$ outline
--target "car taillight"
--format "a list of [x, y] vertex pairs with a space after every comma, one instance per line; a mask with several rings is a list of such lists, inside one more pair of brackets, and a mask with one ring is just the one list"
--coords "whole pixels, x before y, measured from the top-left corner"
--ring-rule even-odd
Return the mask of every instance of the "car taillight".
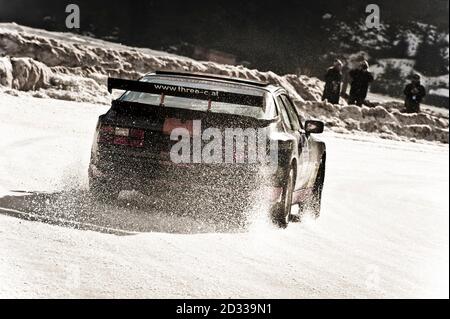
[[100, 130], [100, 132], [109, 134], [113, 134], [115, 129], [113, 126], [107, 125], [101, 125]]
[[115, 136], [113, 139], [113, 144], [120, 145], [128, 145], [129, 143], [129, 139], [126, 137], [119, 136]]
[[129, 142], [129, 146], [136, 147], [143, 147], [144, 145], [144, 140], [142, 139], [143, 140], [130, 139]]
[[129, 136], [135, 139], [142, 139], [143, 141], [145, 133], [144, 130], [140, 129], [130, 129], [129, 134]]
[[108, 144], [121, 145], [133, 147], [143, 147], [144, 143], [145, 131], [141, 129], [131, 128], [116, 127], [109, 125], [100, 125], [98, 143]]

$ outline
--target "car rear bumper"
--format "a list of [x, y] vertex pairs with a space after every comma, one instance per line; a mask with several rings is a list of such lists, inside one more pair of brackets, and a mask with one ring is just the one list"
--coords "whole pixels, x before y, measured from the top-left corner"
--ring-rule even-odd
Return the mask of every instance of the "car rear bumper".
[[108, 156], [107, 160], [100, 160], [89, 165], [89, 179], [99, 182], [114, 191], [118, 192], [122, 190], [135, 190], [147, 194], [165, 193], [171, 196], [182, 195], [200, 196], [205, 195], [209, 197], [213, 194], [223, 197], [236, 198], [246, 198], [255, 193], [271, 202], [280, 200], [282, 188], [273, 186], [273, 178], [271, 173], [259, 168], [246, 165], [233, 164], [223, 165], [219, 164], [215, 165], [192, 164], [186, 165], [177, 165], [169, 161], [115, 156]]

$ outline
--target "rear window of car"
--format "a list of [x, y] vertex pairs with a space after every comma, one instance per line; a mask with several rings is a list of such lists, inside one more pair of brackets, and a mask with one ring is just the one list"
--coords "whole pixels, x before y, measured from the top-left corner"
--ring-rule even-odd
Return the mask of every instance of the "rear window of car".
[[[122, 101], [136, 102], [153, 106], [160, 106], [176, 108], [198, 111], [208, 111], [216, 113], [220, 113], [231, 114], [262, 119], [267, 118], [265, 100], [265, 91], [261, 89], [249, 87], [232, 83], [217, 83], [212, 81], [186, 78], [178, 78], [174, 77], [170, 78], [152, 75], [142, 78], [141, 81], [153, 83], [155, 88], [164, 93], [158, 94], [127, 91], [121, 98]], [[242, 96], [242, 100], [238, 99]]]

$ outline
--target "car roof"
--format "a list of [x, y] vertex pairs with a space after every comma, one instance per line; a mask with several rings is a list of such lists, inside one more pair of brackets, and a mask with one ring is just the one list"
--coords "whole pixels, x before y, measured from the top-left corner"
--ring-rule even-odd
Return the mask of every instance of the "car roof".
[[156, 71], [146, 74], [146, 76], [157, 75], [172, 77], [202, 79], [225, 83], [234, 83], [239, 84], [250, 87], [262, 89], [269, 92], [274, 92], [281, 88], [281, 87], [273, 85], [267, 82], [252, 80], [226, 76], [207, 73], [190, 72], [176, 71]]

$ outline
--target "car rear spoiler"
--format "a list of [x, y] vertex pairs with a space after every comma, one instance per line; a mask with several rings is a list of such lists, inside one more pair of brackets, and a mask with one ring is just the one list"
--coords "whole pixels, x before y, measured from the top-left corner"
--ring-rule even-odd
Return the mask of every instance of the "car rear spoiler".
[[112, 93], [113, 89], [154, 94], [196, 99], [235, 104], [259, 107], [263, 107], [264, 97], [262, 96], [250, 95], [213, 90], [191, 87], [187, 87], [175, 84], [165, 84], [131, 80], [112, 78], [108, 78], [107, 84], [108, 92]]

